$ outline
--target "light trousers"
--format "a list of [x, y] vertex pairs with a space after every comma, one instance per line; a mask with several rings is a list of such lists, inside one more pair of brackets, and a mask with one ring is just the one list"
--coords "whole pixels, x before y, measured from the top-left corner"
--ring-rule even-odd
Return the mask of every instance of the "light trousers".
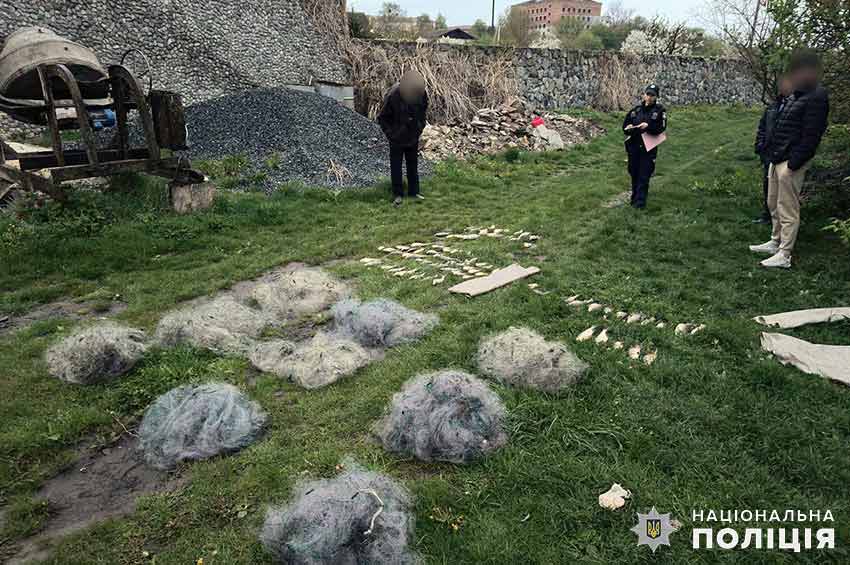
[[779, 242], [779, 250], [790, 255], [794, 248], [800, 227], [800, 201], [801, 192], [806, 173], [809, 167], [809, 162], [795, 172], [788, 168], [788, 161], [770, 165], [768, 176], [768, 195], [767, 202], [773, 223], [772, 240]]

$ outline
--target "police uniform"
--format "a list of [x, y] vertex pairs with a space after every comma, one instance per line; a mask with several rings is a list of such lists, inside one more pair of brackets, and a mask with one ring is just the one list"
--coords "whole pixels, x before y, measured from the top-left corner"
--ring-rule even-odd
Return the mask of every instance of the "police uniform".
[[[628, 157], [628, 171], [631, 177], [632, 185], [631, 205], [636, 208], [645, 208], [648, 194], [650, 179], [654, 172], [658, 148], [647, 151], [642, 138], [643, 133], [657, 135], [665, 131], [667, 119], [665, 108], [657, 102], [648, 107], [643, 102], [628, 112], [623, 123], [623, 131], [627, 137], [625, 146]], [[658, 97], [658, 88], [654, 84], [647, 87], [646, 92]], [[645, 129], [625, 129], [628, 125], [637, 126], [646, 122], [649, 126]]]

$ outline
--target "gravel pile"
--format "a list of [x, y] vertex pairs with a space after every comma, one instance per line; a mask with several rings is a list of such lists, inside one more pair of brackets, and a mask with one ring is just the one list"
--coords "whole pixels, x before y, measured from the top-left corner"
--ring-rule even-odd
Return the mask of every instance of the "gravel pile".
[[[330, 98], [318, 94], [285, 88], [273, 88], [247, 91], [192, 105], [186, 108], [190, 148], [187, 153], [192, 159], [219, 159], [233, 155], [245, 155], [249, 162], [242, 176], [251, 177], [252, 184], [262, 184], [267, 191], [275, 190], [282, 182], [298, 181], [311, 185], [340, 188], [370, 186], [389, 174], [389, 149], [385, 137], [377, 124]], [[427, 164], [419, 164], [422, 171], [427, 170]]]

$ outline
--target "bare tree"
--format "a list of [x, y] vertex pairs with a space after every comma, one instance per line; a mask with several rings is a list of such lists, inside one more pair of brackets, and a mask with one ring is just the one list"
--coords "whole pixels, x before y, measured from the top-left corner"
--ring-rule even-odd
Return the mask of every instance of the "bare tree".
[[698, 15], [706, 27], [719, 35], [747, 65], [753, 77], [761, 83], [763, 100], [768, 102], [775, 90], [776, 74], [769, 58], [765, 54], [775, 48], [776, 35], [775, 37], [776, 23], [768, 11], [761, 4], [761, 0], [709, 0]]
[[529, 46], [533, 39], [533, 35], [531, 31], [530, 18], [525, 10], [509, 8], [500, 19], [501, 35], [502, 42], [517, 47], [525, 47]]
[[615, 0], [605, 9], [605, 13], [604, 17], [608, 24], [615, 27], [626, 26], [633, 20], [635, 13], [634, 9], [629, 9], [625, 7], [621, 0]]

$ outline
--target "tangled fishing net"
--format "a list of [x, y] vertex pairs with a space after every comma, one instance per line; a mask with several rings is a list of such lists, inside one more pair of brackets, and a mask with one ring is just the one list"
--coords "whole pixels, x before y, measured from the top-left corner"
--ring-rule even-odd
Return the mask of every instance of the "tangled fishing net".
[[48, 349], [45, 355], [48, 370], [51, 375], [64, 381], [77, 384], [90, 384], [109, 380], [124, 374], [132, 369], [142, 357], [146, 349], [144, 333], [139, 330], [123, 326], [113, 322], [104, 322], [79, 330]]
[[469, 374], [452, 370], [420, 375], [408, 381], [400, 392], [394, 395], [389, 412], [377, 426], [376, 432], [386, 450], [399, 454], [412, 455], [424, 461], [434, 460], [461, 463], [472, 461], [504, 445], [508, 439], [503, 427], [505, 408], [499, 397], [484, 382]]
[[351, 337], [365, 347], [390, 347], [420, 339], [434, 328], [439, 323], [438, 316], [418, 312], [407, 308], [396, 302], [384, 299], [363, 303], [357, 300], [349, 299], [338, 303], [332, 308], [335, 324], [335, 329], [339, 334]]
[[536, 389], [552, 393], [556, 393], [578, 381], [588, 369], [588, 365], [577, 357], [562, 343], [545, 340], [542, 336], [526, 328], [511, 328], [504, 332], [481, 342], [478, 352], [478, 366], [483, 374], [505, 384]]
[[298, 486], [291, 501], [286, 506], [269, 508], [260, 538], [263, 545], [274, 557], [277, 563], [303, 565], [399, 565], [419, 563], [419, 558], [409, 547], [412, 540], [414, 520], [411, 514], [412, 500], [406, 489], [386, 476], [365, 470], [351, 463], [346, 463], [347, 470], [336, 478], [311, 481]]
[[147, 409], [138, 432], [139, 444], [147, 463], [154, 468], [168, 470], [185, 461], [208, 459], [217, 455], [236, 452], [255, 442], [262, 434], [267, 416], [258, 403], [250, 400], [235, 387], [228, 384], [210, 383], [201, 385], [187, 385], [176, 388], [161, 396]]
[[274, 340], [255, 344], [249, 355], [249, 359], [253, 366], [261, 371], [284, 377], [288, 377], [287, 364], [288, 357], [296, 350], [296, 345], [288, 340]]
[[321, 269], [311, 268], [303, 268], [292, 271], [277, 273], [272, 280], [258, 283], [251, 293], [251, 298], [271, 317], [278, 320], [292, 319], [307, 314], [314, 314], [326, 309], [334, 303], [348, 295], [349, 291], [346, 285]]
[[155, 335], [158, 343], [167, 347], [185, 344], [223, 354], [243, 354], [250, 350], [256, 337], [270, 324], [270, 320], [260, 311], [243, 304], [230, 295], [222, 295], [210, 300], [201, 301], [165, 315], [158, 324]]
[[280, 368], [271, 372], [289, 379], [297, 385], [307, 389], [314, 389], [324, 387], [352, 374], [371, 361], [371, 356], [362, 346], [350, 340], [319, 332], [310, 340], [297, 346], [293, 353], [281, 360]]

